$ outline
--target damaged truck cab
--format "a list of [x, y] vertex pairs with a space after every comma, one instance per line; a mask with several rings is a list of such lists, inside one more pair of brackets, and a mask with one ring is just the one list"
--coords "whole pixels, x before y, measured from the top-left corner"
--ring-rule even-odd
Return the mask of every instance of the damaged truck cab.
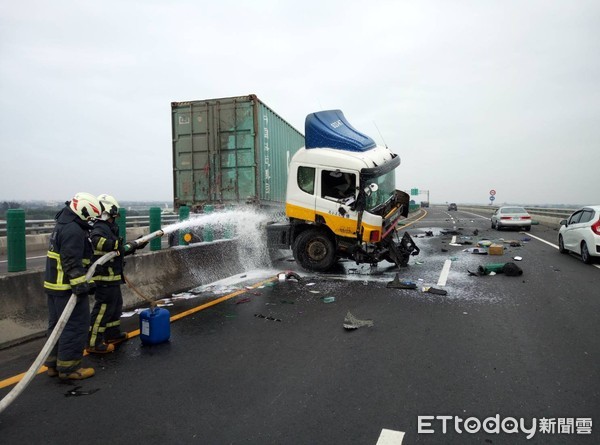
[[378, 146], [371, 138], [359, 132], [348, 123], [340, 109], [313, 113], [307, 116], [305, 124], [305, 146], [292, 157], [289, 167], [285, 208], [287, 223], [278, 223], [267, 226], [269, 249], [292, 248], [294, 257], [303, 268], [316, 271], [325, 271], [331, 268], [339, 258], [348, 258], [360, 263], [377, 263], [385, 259], [400, 266], [406, 266], [410, 255], [418, 254], [419, 250], [406, 232], [399, 242], [394, 239], [398, 222], [408, 215], [409, 195], [395, 188], [395, 170], [400, 164], [400, 157], [387, 148]]

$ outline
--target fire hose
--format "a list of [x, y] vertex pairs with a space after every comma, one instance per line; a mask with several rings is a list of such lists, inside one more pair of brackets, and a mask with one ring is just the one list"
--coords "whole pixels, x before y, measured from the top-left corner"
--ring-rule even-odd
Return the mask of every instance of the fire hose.
[[[70, 316], [77, 302], [77, 296], [73, 292], [62, 314], [44, 346], [35, 360], [26, 373], [16, 386], [0, 401], [0, 414], [18, 397], [31, 381], [47, 358], [63, 331]], [[104, 255], [91, 265], [85, 277], [88, 282], [91, 280], [95, 272], [96, 266], [104, 264], [120, 254], [118, 251], [112, 251]], [[128, 243], [134, 247], [158, 237], [164, 236], [164, 230], [158, 230]]]

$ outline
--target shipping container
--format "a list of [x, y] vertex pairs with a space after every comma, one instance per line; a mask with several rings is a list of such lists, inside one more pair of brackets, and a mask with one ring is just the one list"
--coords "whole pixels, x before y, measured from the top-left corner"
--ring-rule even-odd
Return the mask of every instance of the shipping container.
[[172, 103], [173, 184], [175, 209], [183, 205], [198, 208], [207, 204], [220, 205], [251, 203], [266, 206], [284, 206], [289, 162], [294, 153], [304, 146], [304, 136], [254, 95], [246, 96]]

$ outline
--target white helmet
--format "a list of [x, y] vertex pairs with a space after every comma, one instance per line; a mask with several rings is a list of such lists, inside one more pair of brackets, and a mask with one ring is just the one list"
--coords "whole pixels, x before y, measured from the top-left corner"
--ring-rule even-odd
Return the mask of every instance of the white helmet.
[[101, 206], [97, 198], [90, 193], [80, 192], [73, 197], [69, 204], [70, 209], [78, 215], [82, 220], [87, 221], [97, 218], [101, 216]]
[[114, 218], [119, 216], [119, 204], [116, 199], [112, 196], [107, 194], [102, 194], [98, 196], [98, 201], [100, 202], [102, 214], [102, 219], [107, 219], [111, 217]]

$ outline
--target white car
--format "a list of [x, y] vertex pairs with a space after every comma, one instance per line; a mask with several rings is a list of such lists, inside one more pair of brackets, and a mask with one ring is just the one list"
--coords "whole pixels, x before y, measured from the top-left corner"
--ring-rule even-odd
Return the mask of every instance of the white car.
[[558, 238], [559, 252], [564, 253], [573, 252], [580, 255], [584, 263], [591, 264], [593, 257], [600, 257], [600, 204], [593, 206], [587, 206], [577, 210], [567, 219], [560, 222], [561, 226], [559, 232]]
[[530, 231], [532, 222], [530, 214], [522, 207], [516, 206], [504, 206], [497, 209], [491, 217], [491, 227], [500, 230], [503, 228], [520, 228], [527, 231]]

